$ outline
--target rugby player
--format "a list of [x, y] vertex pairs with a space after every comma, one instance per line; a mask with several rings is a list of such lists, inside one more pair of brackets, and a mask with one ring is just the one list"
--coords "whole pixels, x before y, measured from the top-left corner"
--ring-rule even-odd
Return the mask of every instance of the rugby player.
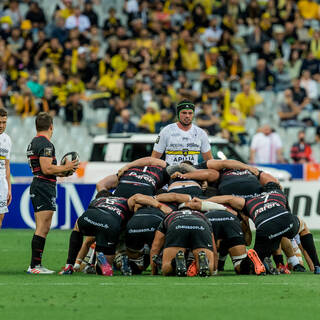
[[[242, 210], [244, 214], [251, 218], [255, 225], [256, 229], [256, 237], [254, 249], [262, 261], [267, 260], [266, 266], [268, 264], [268, 260], [274, 250], [279, 248], [282, 237], [293, 238], [299, 233], [302, 246], [306, 251], [310, 257], [314, 265], [314, 274], [320, 274], [320, 269], [319, 262], [312, 235], [304, 222], [290, 212], [286, 196], [283, 193], [277, 180], [269, 174], [262, 172], [260, 176], [260, 181], [263, 187], [263, 192], [255, 197], [245, 199], [241, 197], [225, 195], [223, 196], [215, 196], [207, 199], [217, 203], [229, 205], [236, 210]], [[193, 201], [202, 201], [194, 198]]]
[[97, 272], [100, 270], [102, 275], [107, 276], [112, 276], [113, 274], [112, 266], [120, 233], [120, 232], [125, 226], [131, 215], [126, 198], [113, 196], [108, 191], [104, 190], [97, 193], [96, 198], [90, 203], [88, 208], [77, 220], [74, 228], [70, 236], [67, 262], [64, 268], [59, 274], [73, 274], [73, 268], [79, 251], [82, 245], [83, 240], [83, 236], [94, 236], [96, 240]]
[[0, 229], [5, 215], [8, 211], [8, 207], [11, 202], [12, 198], [11, 192], [10, 169], [9, 159], [10, 159], [11, 144], [11, 140], [9, 136], [5, 132], [7, 121], [7, 112], [4, 108], [0, 108]]
[[53, 119], [47, 112], [42, 112], [37, 115], [35, 122], [37, 134], [32, 140], [27, 149], [27, 156], [30, 167], [34, 176], [30, 188], [30, 196], [34, 210], [36, 229], [31, 242], [32, 253], [30, 266], [28, 268], [27, 272], [33, 274], [51, 274], [55, 272], [48, 269], [41, 265], [43, 252], [47, 235], [49, 231], [53, 214], [56, 209], [56, 176], [66, 176], [66, 172], [74, 172], [78, 166], [78, 160], [70, 161], [66, 161], [65, 165], [57, 165], [57, 161], [55, 155], [55, 149], [50, 140], [53, 133]]
[[118, 171], [117, 175], [111, 175], [104, 178], [97, 183], [97, 190], [109, 189], [115, 188], [114, 195], [129, 198], [138, 193], [152, 196], [156, 194], [157, 189], [166, 184], [169, 179], [166, 170], [167, 165], [165, 161], [149, 157], [145, 157], [134, 161], [126, 165]]
[[158, 256], [163, 248], [162, 267], [162, 274], [166, 276], [174, 274], [178, 276], [187, 276], [187, 267], [185, 257], [186, 249], [190, 249], [195, 257], [197, 272], [200, 276], [211, 276], [216, 268], [214, 255], [217, 256], [216, 248], [212, 228], [210, 223], [203, 213], [194, 210], [186, 209], [182, 209], [174, 211], [167, 215], [160, 225], [156, 232], [150, 253], [150, 262], [153, 275], [157, 273], [157, 266], [153, 258], [154, 256]]
[[146, 196], [141, 194], [137, 194], [128, 199], [128, 204], [130, 209], [134, 214], [127, 224], [125, 238], [125, 242], [130, 266], [134, 274], [141, 273], [149, 264], [150, 256], [149, 258], [149, 253], [154, 237], [155, 232], [166, 214], [170, 213], [172, 211], [171, 207], [159, 202], [154, 197]]
[[187, 160], [198, 165], [200, 153], [204, 160], [212, 159], [211, 147], [207, 135], [204, 130], [192, 123], [193, 117], [194, 117], [195, 105], [189, 101], [181, 101], [177, 106], [177, 112], [178, 122], [168, 125], [162, 129], [157, 139], [151, 156], [160, 159], [165, 152], [165, 161], [170, 165], [175, 165]]

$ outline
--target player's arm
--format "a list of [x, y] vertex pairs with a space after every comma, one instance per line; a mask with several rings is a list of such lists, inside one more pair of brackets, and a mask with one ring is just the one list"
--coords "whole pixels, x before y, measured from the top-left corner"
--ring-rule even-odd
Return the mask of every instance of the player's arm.
[[181, 203], [190, 201], [192, 199], [190, 195], [185, 194], [173, 193], [169, 192], [171, 193], [164, 193], [157, 195], [156, 194], [156, 199], [160, 202], [174, 202]]
[[252, 241], [252, 233], [250, 228], [249, 219], [248, 217], [241, 213], [238, 214], [240, 215], [242, 220], [241, 219], [240, 225], [241, 223], [241, 228], [243, 232], [246, 246], [250, 246], [250, 245]]
[[150, 252], [150, 259], [151, 273], [152, 275], [156, 275], [157, 273], [157, 267], [155, 263], [152, 258], [156, 255], [159, 255], [164, 244], [165, 240], [165, 234], [158, 230], [157, 230], [155, 234], [155, 235]]
[[159, 159], [161, 158], [163, 153], [158, 152], [154, 150], [153, 149], [151, 156], [151, 157]]
[[212, 150], [202, 153], [202, 156], [205, 161], [207, 161], [213, 159], [213, 157], [211, 151]]
[[111, 175], [107, 176], [99, 181], [98, 182], [96, 185], [96, 188], [98, 192], [102, 190], [107, 190], [116, 188], [119, 182], [118, 178], [116, 174]]
[[188, 179], [200, 181], [204, 181], [213, 182], [219, 179], [219, 173], [217, 170], [211, 169], [200, 169], [202, 170], [198, 170], [191, 172], [187, 172], [189, 173], [181, 174], [180, 172], [176, 172], [170, 177], [173, 179], [177, 177], [183, 178], [184, 179]]
[[56, 165], [52, 164], [53, 158], [40, 156], [39, 160], [40, 164], [41, 170], [45, 175], [57, 175], [62, 174], [67, 171], [75, 171], [78, 167], [79, 163], [78, 160], [68, 161], [67, 159], [65, 165]]
[[253, 167], [239, 161], [235, 160], [216, 160], [212, 159], [212, 160], [207, 161], [207, 165], [208, 169], [214, 169], [218, 171], [222, 170], [223, 169], [231, 169], [248, 170], [255, 175], [258, 175], [259, 171], [257, 168]]
[[275, 177], [268, 173], [261, 171], [260, 170], [258, 175], [260, 183], [263, 186], [267, 184], [268, 183], [272, 182], [280, 185], [280, 183]]
[[220, 204], [224, 204], [229, 205], [233, 208], [237, 210], [241, 210], [244, 208], [245, 204], [245, 199], [242, 199], [244, 198], [229, 195], [226, 195], [222, 196], [216, 196], [206, 199], [206, 201], [209, 201], [214, 202]]
[[6, 174], [6, 178], [8, 186], [7, 202], [7, 206], [11, 203], [12, 197], [11, 187], [10, 170], [10, 163], [8, 159], [6, 159], [5, 162]]
[[160, 208], [161, 205], [159, 201], [153, 197], [141, 194], [135, 194], [128, 199], [128, 204], [130, 211], [134, 211], [133, 210], [136, 204], [139, 204], [145, 206], [151, 206], [155, 208]]
[[120, 177], [122, 176], [124, 172], [133, 167], [138, 167], [149, 166], [156, 165], [154, 166], [159, 166], [165, 168], [167, 164], [166, 163], [166, 162], [160, 159], [155, 158], [151, 157], [143, 157], [145, 158], [141, 158], [129, 163], [122, 168], [118, 171], [118, 177]]

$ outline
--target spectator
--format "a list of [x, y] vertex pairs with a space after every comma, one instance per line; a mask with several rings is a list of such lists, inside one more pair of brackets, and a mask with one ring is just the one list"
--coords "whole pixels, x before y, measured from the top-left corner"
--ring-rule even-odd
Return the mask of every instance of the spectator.
[[222, 35], [222, 30], [218, 25], [218, 21], [216, 17], [215, 17], [211, 19], [209, 23], [209, 27], [205, 29], [204, 33], [201, 35], [201, 39], [203, 43], [206, 48], [210, 48], [216, 46]]
[[299, 121], [298, 121], [297, 117], [301, 111], [301, 108], [294, 102], [293, 98], [293, 94], [291, 90], [289, 89], [288, 89], [284, 91], [284, 100], [280, 105], [280, 109], [278, 113], [281, 123], [281, 125], [286, 127], [289, 126], [300, 126], [303, 124]]
[[133, 133], [137, 131], [137, 129], [134, 123], [130, 121], [130, 111], [127, 109], [122, 109], [120, 113], [120, 118], [117, 119], [115, 124], [113, 126], [111, 133]]
[[235, 97], [235, 102], [239, 105], [239, 109], [240, 111], [245, 117], [252, 116], [255, 114], [255, 107], [257, 103], [257, 99], [262, 99], [261, 97], [252, 91], [250, 87], [250, 83], [248, 81], [244, 81], [242, 85], [242, 92], [238, 93]]
[[108, 37], [116, 34], [117, 28], [121, 26], [121, 24], [120, 20], [116, 17], [116, 13], [115, 9], [111, 7], [108, 12], [109, 12], [109, 17], [105, 20], [103, 28], [103, 32], [105, 37]]
[[79, 6], [76, 6], [74, 9], [74, 13], [66, 19], [66, 23], [65, 25], [67, 29], [73, 29], [75, 28], [79, 30], [80, 32], [81, 33], [85, 31], [90, 28], [91, 24], [89, 19], [86, 15], [82, 14]]
[[68, 32], [66, 28], [65, 27], [65, 19], [62, 17], [58, 15], [57, 15], [55, 19], [55, 23], [53, 27], [51, 32], [51, 36], [52, 38], [56, 38], [59, 40], [60, 44], [64, 44], [68, 38]]
[[38, 112], [47, 112], [53, 117], [59, 114], [60, 110], [60, 106], [58, 102], [57, 101], [57, 97], [55, 96], [53, 96], [53, 92], [51, 87], [46, 87], [44, 90], [44, 95], [38, 105]]
[[292, 159], [294, 163], [306, 163], [311, 162], [313, 161], [312, 156], [312, 151], [311, 146], [307, 143], [305, 141], [305, 132], [303, 131], [299, 131], [298, 136], [298, 142], [294, 143], [291, 148], [291, 159]]
[[259, 164], [263, 164], [282, 163], [284, 162], [282, 154], [282, 143], [280, 137], [277, 133], [273, 131], [269, 125], [263, 125], [257, 132], [253, 137], [250, 148], [250, 163]]
[[44, 28], [46, 23], [46, 19], [43, 11], [39, 6], [37, 2], [33, 1], [29, 3], [29, 10], [26, 14], [26, 19], [30, 20], [32, 24], [32, 28]]
[[22, 16], [19, 7], [19, 2], [16, 0], [11, 0], [9, 3], [9, 7], [3, 12], [3, 16], [9, 16], [11, 20], [13, 27], [19, 27], [20, 24], [22, 20]]
[[258, 59], [256, 67], [253, 70], [255, 85], [255, 87], [258, 92], [260, 91], [264, 91], [271, 90], [274, 82], [274, 77], [273, 75], [267, 66], [266, 61], [267, 60], [262, 59]]
[[155, 127], [155, 133], [160, 133], [161, 130], [166, 126], [171, 123], [172, 123], [171, 119], [171, 115], [169, 111], [166, 109], [162, 109], [160, 112], [160, 121], [156, 122]]
[[311, 78], [311, 75], [309, 70], [304, 70], [302, 73], [301, 79], [300, 82], [300, 86], [305, 89], [306, 92], [308, 97], [311, 101], [311, 103], [317, 104], [317, 100], [319, 95], [318, 89], [316, 81]]
[[182, 67], [183, 67], [185, 71], [196, 71], [200, 70], [200, 59], [199, 55], [194, 49], [194, 44], [191, 42], [190, 41], [187, 45], [185, 50], [181, 50]]
[[115, 97], [117, 98], [110, 100], [110, 111], [108, 115], [107, 122], [107, 133], [111, 133], [113, 129], [114, 123], [115, 125], [116, 118], [120, 116], [122, 109], [123, 111], [126, 107], [126, 102], [119, 97]]
[[78, 125], [82, 122], [83, 114], [83, 107], [81, 103], [80, 102], [80, 97], [78, 93], [74, 92], [69, 94], [68, 98], [68, 102], [65, 108], [65, 118], [66, 122], [70, 122], [73, 125]]
[[317, 2], [310, 0], [301, 0], [298, 2], [298, 6], [299, 12], [304, 19], [309, 20], [314, 19], [318, 19], [319, 17], [319, 6], [317, 3]]
[[154, 101], [150, 101], [147, 106], [146, 111], [146, 112], [141, 118], [138, 124], [139, 130], [139, 131], [147, 133], [155, 133], [155, 126], [158, 121], [159, 123], [161, 119], [160, 116], [158, 103]]
[[280, 58], [276, 60], [275, 59], [274, 68], [274, 81], [275, 79], [274, 85], [274, 89], [276, 93], [281, 92], [289, 88], [291, 84], [291, 80], [290, 75], [288, 71], [285, 66], [284, 60]]
[[30, 90], [26, 85], [22, 85], [20, 91], [22, 93], [16, 93], [13, 97], [13, 103], [15, 107], [15, 111], [23, 117], [34, 116], [37, 112], [37, 107], [35, 99], [32, 95]]
[[293, 95], [293, 100], [298, 106], [301, 110], [306, 107], [310, 110], [312, 107], [310, 104], [310, 99], [308, 98], [306, 90], [300, 85], [300, 79], [298, 78], [294, 79], [293, 79], [292, 83], [292, 87], [290, 89]]
[[99, 25], [98, 21], [98, 17], [94, 10], [93, 9], [93, 5], [92, 0], [85, 0], [84, 6], [83, 15], [87, 16], [90, 22], [90, 25], [93, 26], [97, 26]]
[[300, 59], [300, 55], [298, 50], [292, 50], [291, 52], [289, 61], [288, 61], [286, 66], [287, 66], [290, 77], [292, 79], [298, 78], [300, 76], [300, 72], [302, 65], [302, 60]]
[[202, 110], [197, 114], [196, 119], [196, 124], [201, 128], [205, 130], [208, 134], [209, 135], [216, 135], [220, 130], [220, 117], [214, 112], [213, 111], [212, 107], [212, 103], [208, 102], [203, 103]]

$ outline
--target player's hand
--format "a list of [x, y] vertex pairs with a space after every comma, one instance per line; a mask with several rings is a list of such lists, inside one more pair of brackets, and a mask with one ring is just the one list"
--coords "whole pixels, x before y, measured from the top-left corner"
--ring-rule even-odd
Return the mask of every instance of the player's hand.
[[124, 167], [118, 170], [117, 175], [119, 179], [124, 173], [124, 172], [128, 170], [128, 169], [125, 165]]
[[12, 200], [12, 195], [11, 190], [8, 190], [7, 199], [7, 206], [9, 206]]
[[192, 198], [191, 202], [201, 202], [203, 201], [199, 198], [196, 197]]
[[177, 171], [178, 172], [174, 172], [171, 176], [171, 179], [181, 178], [185, 178], [184, 177], [182, 173]]
[[70, 161], [66, 160], [66, 162], [64, 166], [66, 172], [67, 171], [71, 171], [75, 172], [76, 170], [79, 166], [79, 161], [77, 160]]
[[259, 172], [259, 170], [255, 167], [249, 166], [248, 170], [253, 174], [253, 175], [258, 176]]
[[172, 212], [172, 209], [168, 206], [164, 204], [161, 204], [159, 208], [160, 210], [166, 214], [168, 214]]

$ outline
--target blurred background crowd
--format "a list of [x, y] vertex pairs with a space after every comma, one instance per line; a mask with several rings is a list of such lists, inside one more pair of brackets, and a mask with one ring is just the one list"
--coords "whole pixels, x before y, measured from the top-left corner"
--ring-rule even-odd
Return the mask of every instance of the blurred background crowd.
[[[9, 110], [11, 120], [7, 127], [15, 134], [29, 125], [28, 119], [41, 111], [47, 111], [54, 115], [62, 136], [69, 133], [62, 128], [67, 122], [75, 138], [81, 134], [88, 137], [100, 133], [121, 133], [130, 132], [157, 133], [166, 125], [175, 121], [175, 104], [184, 98], [196, 103], [195, 123], [212, 135], [218, 135], [235, 144], [244, 157], [252, 162], [320, 162], [320, 4], [314, 0], [127, 0], [37, 0], [2, 0], [0, 6], [0, 104]], [[23, 146], [25, 134], [16, 141]]]

